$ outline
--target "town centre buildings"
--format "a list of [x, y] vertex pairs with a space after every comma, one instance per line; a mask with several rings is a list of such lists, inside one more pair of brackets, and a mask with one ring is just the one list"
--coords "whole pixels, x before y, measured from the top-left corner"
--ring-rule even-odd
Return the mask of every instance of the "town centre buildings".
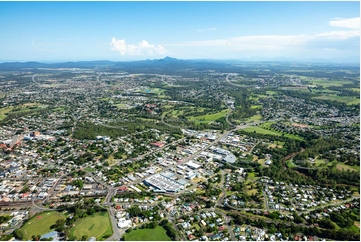
[[163, 192], [177, 192], [180, 190], [184, 189], [184, 185], [177, 181], [160, 174], [156, 174], [152, 176], [145, 179], [144, 182], [146, 185], [154, 187], [156, 190], [154, 191]]

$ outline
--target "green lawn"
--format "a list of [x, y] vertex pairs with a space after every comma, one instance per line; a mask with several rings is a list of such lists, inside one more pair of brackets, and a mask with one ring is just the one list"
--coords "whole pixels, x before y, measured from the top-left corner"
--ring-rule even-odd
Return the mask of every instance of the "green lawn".
[[252, 94], [252, 96], [248, 99], [251, 100], [259, 100], [260, 98], [264, 98], [269, 97], [267, 95], [259, 94]]
[[[27, 112], [44, 110], [48, 110], [48, 105], [43, 105], [35, 103], [28, 103], [19, 106], [13, 107], [13, 106], [2, 108], [0, 108], [0, 121], [6, 118], [7, 114], [13, 114]], [[60, 108], [57, 108], [51, 110], [53, 111], [63, 111], [66, 109], [58, 107]]]
[[331, 166], [332, 164], [333, 163], [326, 161], [328, 160], [322, 159], [316, 159], [315, 162], [315, 164], [317, 167], [322, 166], [326, 166], [324, 167], [328, 166]]
[[36, 216], [22, 226], [20, 230], [24, 233], [24, 240], [31, 240], [33, 235], [37, 236], [38, 235], [42, 235], [47, 233], [51, 231], [50, 226], [54, 224], [59, 219], [64, 219], [67, 217], [61, 213], [57, 212], [45, 212], [38, 215]]
[[246, 123], [257, 121], [261, 120], [262, 118], [262, 116], [260, 115], [255, 115], [245, 120]]
[[343, 170], [341, 169], [355, 171], [360, 171], [360, 167], [358, 166], [350, 166], [343, 163], [337, 163], [336, 168], [339, 170]]
[[355, 92], [359, 92], [358, 93], [360, 92], [360, 88], [349, 88], [347, 89]]
[[349, 105], [354, 104], [358, 104], [360, 103], [360, 99], [352, 97], [342, 96], [330, 95], [326, 95], [328, 96], [324, 96], [316, 97], [316, 99], [331, 100], [340, 101], [338, 102], [343, 102]]
[[274, 122], [266, 122], [259, 125], [259, 127], [266, 129], [271, 129], [271, 125], [276, 123]]
[[13, 108], [11, 105], [10, 107], [0, 108], [0, 120], [2, 120], [6, 117], [6, 113], [10, 112]]
[[325, 93], [336, 94], [340, 92], [338, 91], [327, 89], [320, 90], [318, 89], [312, 89], [312, 92], [317, 94], [321, 93]]
[[151, 229], [140, 229], [134, 230], [129, 233], [125, 234], [125, 241], [171, 241], [171, 240], [166, 234], [166, 232], [164, 228], [160, 226], [155, 227], [157, 228]]
[[248, 174], [248, 178], [247, 179], [251, 181], [255, 181], [256, 179], [255, 173], [253, 172], [248, 172], [250, 173], [246, 173]]
[[273, 95], [277, 94], [277, 92], [273, 91], [266, 91], [266, 94], [269, 95]]
[[71, 234], [75, 236], [79, 239], [84, 235], [85, 235], [89, 238], [94, 236], [98, 239], [96, 240], [101, 240], [103, 236], [108, 235], [112, 235], [113, 231], [111, 226], [109, 217], [107, 212], [99, 212], [87, 217], [82, 219], [78, 222], [75, 225], [70, 231]]
[[288, 160], [287, 163], [287, 167], [289, 168], [296, 167], [296, 165], [290, 160]]
[[360, 228], [356, 227], [358, 226], [352, 225], [349, 229], [349, 230], [357, 233], [360, 234]]
[[[282, 136], [282, 133], [275, 131], [271, 130], [267, 130], [257, 126], [251, 126], [243, 129], [244, 131], [249, 132], [255, 132], [261, 134], [267, 134], [277, 136]], [[292, 139], [303, 140], [303, 138], [296, 135], [288, 134], [284, 134], [284, 136]]]
[[230, 111], [228, 109], [217, 113], [205, 115], [193, 117], [190, 117], [189, 120], [194, 121], [201, 122], [201, 123], [205, 122], [209, 122], [214, 121], [218, 119], [227, 115]]
[[352, 82], [350, 81], [343, 81], [323, 79], [311, 79], [310, 81], [313, 85], [317, 85], [321, 86], [325, 88], [332, 86], [342, 86], [344, 84], [352, 84]]

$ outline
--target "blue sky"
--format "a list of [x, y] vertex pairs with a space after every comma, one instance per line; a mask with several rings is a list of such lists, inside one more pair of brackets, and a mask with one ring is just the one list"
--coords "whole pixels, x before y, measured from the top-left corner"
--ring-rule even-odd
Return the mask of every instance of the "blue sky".
[[119, 61], [145, 59], [158, 59], [167, 56], [184, 59], [241, 59], [254, 60], [293, 59], [308, 60], [312, 59], [345, 60], [350, 57], [360, 57], [360, 2], [353, 2], [0, 2], [0, 61], [41, 61], [110, 60]]

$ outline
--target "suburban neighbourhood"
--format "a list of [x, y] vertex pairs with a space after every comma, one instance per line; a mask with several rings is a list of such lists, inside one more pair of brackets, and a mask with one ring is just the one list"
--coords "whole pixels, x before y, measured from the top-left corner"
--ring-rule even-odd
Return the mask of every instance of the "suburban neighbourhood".
[[[327, 90], [342, 86], [338, 94], [358, 88], [359, 78], [350, 77], [339, 83], [330, 78], [319, 81], [310, 76], [281, 74], [277, 77], [271, 75], [228, 73], [220, 71], [193, 71], [193, 76], [149, 74], [76, 68], [33, 69], [1, 72], [0, 87], [0, 173], [1, 235], [3, 239], [30, 240], [209, 240], [224, 241], [335, 240], [359, 238], [359, 159], [360, 155], [359, 112], [359, 94], [349, 98], [331, 100]], [[33, 226], [43, 227], [35, 231]]]

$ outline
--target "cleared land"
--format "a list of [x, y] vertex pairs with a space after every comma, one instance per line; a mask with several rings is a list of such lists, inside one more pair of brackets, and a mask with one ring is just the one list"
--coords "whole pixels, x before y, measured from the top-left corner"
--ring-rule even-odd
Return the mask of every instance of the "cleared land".
[[249, 98], [249, 100], [259, 100], [261, 98], [267, 98], [268, 96], [267, 95], [259, 94], [252, 94]]
[[[243, 129], [244, 131], [249, 132], [255, 132], [261, 134], [267, 134], [277, 136], [282, 136], [283, 134], [279, 132], [265, 129], [262, 128], [257, 126], [251, 126]], [[284, 134], [284, 136], [292, 139], [303, 140], [302, 138], [296, 135], [288, 134]]]
[[13, 108], [14, 107], [8, 107], [4, 108], [0, 108], [0, 120], [1, 120], [5, 119], [6, 115], [6, 113], [10, 112]]
[[192, 117], [189, 118], [189, 120], [198, 122], [202, 123], [206, 122], [211, 122], [216, 120], [227, 115], [230, 111], [228, 109], [217, 113], [204, 115], [200, 116]]
[[[46, 110], [48, 109], [48, 105], [43, 105], [35, 103], [27, 103], [17, 106], [12, 106], [1, 108], [0, 109], [0, 121], [4, 119], [5, 119], [8, 114], [14, 114], [18, 113], [35, 111]], [[61, 111], [65, 109], [63, 108], [54, 108], [56, 109], [52, 109], [52, 111]]]
[[350, 81], [331, 80], [327, 79], [315, 79], [311, 78], [313, 79], [309, 80], [308, 81], [315, 85], [317, 85], [321, 86], [325, 88], [332, 86], [342, 86], [344, 84], [352, 84], [352, 82]]
[[24, 225], [22, 227], [20, 230], [23, 232], [24, 236], [23, 240], [32, 240], [32, 236], [43, 235], [53, 230], [49, 228], [59, 219], [64, 219], [67, 217], [61, 213], [57, 212], [46, 212], [36, 216], [29, 221]]
[[71, 234], [75, 236], [79, 239], [84, 235], [85, 235], [89, 238], [94, 236], [98, 239], [96, 240], [101, 240], [103, 236], [108, 235], [112, 235], [112, 230], [108, 214], [107, 212], [99, 212], [87, 217], [82, 219], [78, 222], [76, 224], [70, 231]]
[[316, 97], [316, 99], [328, 100], [332, 100], [336, 101], [343, 102], [349, 105], [354, 104], [358, 104], [360, 103], [360, 99], [355, 98], [351, 97], [344, 96], [328, 95], [326, 96], [324, 96]]
[[166, 234], [166, 232], [164, 228], [160, 226], [155, 227], [157, 228], [151, 229], [142, 229], [134, 230], [129, 233], [125, 234], [125, 241], [171, 241], [171, 240]]
[[266, 91], [266, 94], [269, 95], [273, 95], [277, 94], [277, 92], [273, 91]]
[[249, 123], [250, 122], [258, 121], [262, 119], [262, 116], [260, 115], [255, 115], [247, 119], [246, 120], [245, 122]]
[[356, 171], [360, 172], [360, 167], [358, 166], [351, 166], [341, 163], [337, 163], [336, 168], [339, 170], [343, 170], [341, 169], [347, 170]]

